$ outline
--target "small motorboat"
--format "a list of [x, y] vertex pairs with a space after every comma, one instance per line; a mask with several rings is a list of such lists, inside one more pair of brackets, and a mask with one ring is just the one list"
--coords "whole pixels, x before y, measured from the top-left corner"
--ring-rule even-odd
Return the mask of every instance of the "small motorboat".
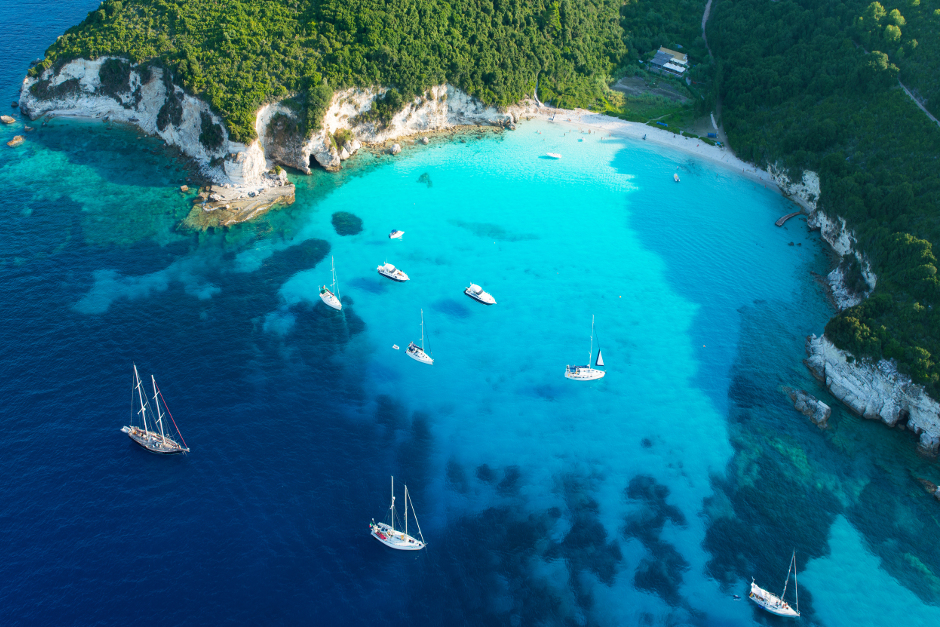
[[404, 234], [404, 231], [394, 229], [390, 232], [389, 237], [391, 239], [401, 239]]
[[487, 292], [483, 290], [481, 286], [472, 283], [468, 288], [465, 289], [464, 293], [475, 300], [486, 305], [495, 305], [496, 301], [494, 297]]
[[561, 159], [562, 155], [559, 153], [552, 153], [550, 152], [546, 154], [549, 158], [556, 159]]
[[401, 282], [410, 280], [407, 274], [396, 268], [393, 264], [386, 263], [377, 267], [377, 270], [379, 274], [396, 281]]
[[674, 181], [678, 183], [679, 181], [680, 183], [680, 179], [677, 173], [674, 173]]
[[399, 346], [397, 344], [393, 344], [392, 347], [395, 350], [399, 350]]

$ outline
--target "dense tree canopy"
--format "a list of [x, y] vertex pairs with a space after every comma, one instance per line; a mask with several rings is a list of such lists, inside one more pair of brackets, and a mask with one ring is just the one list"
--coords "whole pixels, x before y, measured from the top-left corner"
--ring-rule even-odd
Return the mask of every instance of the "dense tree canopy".
[[[869, 257], [879, 278], [873, 297], [837, 316], [827, 325], [826, 334], [838, 345], [862, 356], [897, 358], [901, 368], [937, 396], [940, 391], [940, 292], [934, 248], [940, 244], [940, 131], [898, 87], [897, 49], [882, 53], [897, 42], [891, 25], [902, 30], [901, 42], [920, 15], [872, 3], [846, 1], [786, 0], [770, 3], [760, 0], [719, 0], [708, 28], [709, 43], [721, 62], [722, 117], [732, 144], [743, 158], [760, 163], [781, 162], [796, 171], [813, 168], [821, 177], [821, 206], [827, 214], [842, 216], [857, 235], [860, 250]], [[929, 25], [935, 41], [940, 25], [939, 19]]]
[[448, 81], [489, 104], [506, 105], [534, 92], [538, 81], [540, 98], [569, 106], [593, 99], [605, 86], [604, 79], [621, 62], [624, 51], [620, 25], [620, 3], [611, 0], [269, 0], [107, 0], [81, 24], [68, 30], [48, 51], [41, 69], [70, 58], [119, 55], [137, 62], [153, 61], [170, 69], [179, 85], [204, 98], [223, 118], [233, 138], [244, 141], [254, 138], [254, 112], [265, 102], [295, 95], [309, 122], [316, 125], [332, 90], [352, 86], [392, 85], [406, 98], [423, 92], [428, 87]]

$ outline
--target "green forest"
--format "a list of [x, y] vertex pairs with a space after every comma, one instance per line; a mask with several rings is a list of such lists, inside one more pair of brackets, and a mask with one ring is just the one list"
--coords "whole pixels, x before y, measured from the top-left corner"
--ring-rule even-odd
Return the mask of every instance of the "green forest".
[[[608, 88], [621, 75], [649, 76], [643, 64], [661, 44], [690, 53], [692, 87], [672, 81], [690, 97], [678, 118], [706, 115], [720, 103], [720, 118], [733, 149], [742, 158], [761, 165], [779, 163], [797, 177], [806, 168], [820, 173], [820, 206], [827, 214], [844, 216], [879, 278], [873, 297], [831, 319], [825, 332], [837, 345], [859, 356], [897, 358], [901, 369], [940, 398], [940, 286], [934, 249], [940, 242], [940, 176], [937, 172], [940, 131], [900, 89], [899, 79], [936, 114], [940, 112], [940, 0], [903, 0], [883, 3], [858, 0], [714, 0], [707, 30], [712, 60], [700, 32], [704, 0], [242, 0], [108, 0], [55, 42], [33, 74], [74, 58], [110, 55], [167, 69], [175, 83], [208, 102], [236, 141], [253, 140], [255, 111], [264, 103], [287, 98], [308, 132], [317, 128], [335, 90], [353, 86], [386, 86], [394, 88], [365, 118], [381, 123], [428, 87], [448, 81], [489, 105], [507, 105], [537, 90], [541, 100], [562, 107], [585, 106], [635, 120], [666, 103], [617, 97]], [[108, 89], [123, 89], [127, 66], [116, 61], [103, 68]], [[221, 129], [203, 119], [203, 142], [221, 143]], [[162, 117], [171, 122], [179, 107], [169, 101]], [[849, 264], [850, 282], [860, 284], [858, 264]], [[36, 93], [51, 94], [56, 89], [39, 82]]]

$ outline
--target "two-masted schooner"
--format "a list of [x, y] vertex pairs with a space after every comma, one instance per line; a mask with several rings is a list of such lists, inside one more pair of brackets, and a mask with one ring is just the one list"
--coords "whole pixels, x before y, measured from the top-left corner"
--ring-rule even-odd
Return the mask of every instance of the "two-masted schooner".
[[[151, 407], [135, 365], [134, 366], [134, 386], [132, 390], [132, 410], [139, 406], [132, 418], [130, 426], [125, 426], [120, 430], [125, 433], [136, 443], [151, 452], [159, 454], [177, 454], [189, 452], [172, 416], [152, 375], [153, 397], [156, 413]], [[164, 416], [160, 406], [161, 400], [182, 444], [168, 436], [164, 427]]]
[[[416, 551], [423, 549], [426, 545], [409, 495], [407, 486], [405, 486], [404, 496], [405, 502], [404, 525], [404, 531], [395, 528], [396, 518], [394, 487], [394, 476], [391, 480], [391, 504], [386, 518], [387, 522], [376, 523], [374, 518], [370, 524], [371, 535], [386, 546], [398, 550]], [[409, 504], [417, 526], [420, 539], [410, 536], [408, 532]]]

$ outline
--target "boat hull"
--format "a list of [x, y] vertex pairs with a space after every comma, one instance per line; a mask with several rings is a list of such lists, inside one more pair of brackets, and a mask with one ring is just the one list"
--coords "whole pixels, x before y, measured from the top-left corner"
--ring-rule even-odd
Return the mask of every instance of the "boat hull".
[[170, 438], [162, 438], [157, 434], [147, 432], [135, 427], [130, 427], [124, 426], [121, 431], [127, 434], [130, 439], [143, 448], [152, 453], [163, 455], [174, 455], [188, 452], [189, 449], [181, 446]]
[[421, 349], [412, 343], [406, 351], [406, 354], [413, 359], [421, 363], [428, 365], [433, 365], [434, 360]]
[[579, 367], [569, 366], [566, 370], [565, 377], [572, 380], [584, 381], [601, 379], [606, 375], [605, 371], [595, 369], [588, 366], [583, 366]]
[[415, 551], [423, 549], [427, 544], [399, 530], [393, 530], [390, 526], [384, 523], [370, 525], [372, 537], [388, 547], [396, 550], [411, 551]]
[[399, 282], [404, 282], [410, 280], [407, 274], [400, 271], [398, 271], [395, 273], [387, 273], [384, 269], [380, 267], [377, 271], [381, 275], [392, 280]]
[[766, 590], [761, 588], [752, 582], [749, 599], [764, 610], [777, 616], [793, 618], [799, 617], [800, 613], [780, 598]]
[[323, 302], [328, 306], [336, 310], [342, 310], [342, 305], [338, 298], [328, 289], [324, 288], [321, 288], [320, 297]]
[[481, 303], [485, 305], [495, 305], [496, 301], [489, 293], [483, 292], [478, 295], [474, 293], [468, 287], [464, 293], [468, 296], [476, 301]]
[[400, 231], [396, 230], [390, 233], [389, 238], [392, 239], [401, 239], [404, 234], [404, 231]]

